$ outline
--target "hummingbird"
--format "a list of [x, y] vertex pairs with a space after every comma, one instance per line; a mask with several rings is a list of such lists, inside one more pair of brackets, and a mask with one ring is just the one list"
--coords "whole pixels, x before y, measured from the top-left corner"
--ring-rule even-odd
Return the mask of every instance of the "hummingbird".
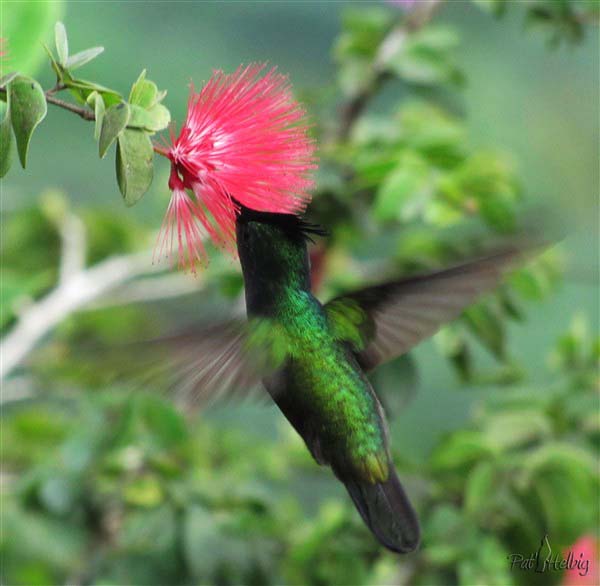
[[417, 549], [421, 536], [416, 514], [399, 479], [391, 458], [385, 413], [367, 375], [378, 366], [405, 353], [463, 311], [478, 296], [494, 288], [519, 251], [513, 247], [442, 270], [381, 283], [339, 296], [324, 304], [312, 293], [307, 241], [325, 232], [303, 218], [314, 184], [309, 174], [316, 168], [315, 145], [303, 108], [294, 100], [288, 78], [262, 64], [250, 64], [228, 74], [217, 70], [198, 94], [192, 88], [185, 122], [167, 150], [159, 149], [171, 162], [169, 185], [172, 194], [159, 239], [159, 251], [177, 246], [180, 266], [192, 268], [206, 259], [202, 233], [239, 256], [244, 280], [247, 320], [233, 320], [172, 337], [166, 341], [176, 349], [172, 363], [176, 374], [176, 390], [187, 405], [217, 395], [262, 385], [299, 435], [317, 463], [329, 467], [344, 486], [367, 527], [385, 548], [403, 554]]
[[521, 254], [515, 245], [444, 269], [385, 282], [338, 296], [323, 305], [311, 290], [308, 242], [315, 236], [324, 236], [326, 231], [296, 215], [256, 211], [241, 205], [236, 220], [236, 240], [244, 280], [247, 321], [233, 320], [168, 338], [170, 348], [176, 348], [173, 364], [178, 371], [174, 390], [186, 407], [205, 399], [250, 388], [260, 383], [302, 439], [317, 464], [329, 467], [343, 484], [362, 518], [377, 540], [392, 552], [407, 553], [416, 549], [421, 539], [418, 518], [398, 477], [391, 457], [385, 412], [367, 375], [379, 366], [403, 354], [434, 333], [483, 294], [492, 290]]

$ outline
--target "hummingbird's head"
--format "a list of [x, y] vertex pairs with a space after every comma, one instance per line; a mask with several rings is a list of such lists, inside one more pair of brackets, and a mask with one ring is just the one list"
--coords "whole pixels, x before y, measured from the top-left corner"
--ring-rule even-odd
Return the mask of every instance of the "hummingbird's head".
[[262, 280], [267, 280], [272, 284], [291, 284], [305, 288], [309, 288], [309, 263], [306, 243], [314, 234], [323, 236], [327, 233], [320, 227], [310, 224], [294, 214], [276, 214], [255, 211], [242, 206], [236, 225], [236, 232], [239, 256], [245, 275]]

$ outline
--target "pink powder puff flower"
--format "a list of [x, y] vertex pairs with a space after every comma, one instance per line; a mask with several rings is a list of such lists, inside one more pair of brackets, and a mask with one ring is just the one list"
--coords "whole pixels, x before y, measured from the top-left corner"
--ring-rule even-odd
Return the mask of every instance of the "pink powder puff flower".
[[172, 167], [169, 187], [172, 193], [163, 224], [161, 228], [155, 249], [155, 257], [157, 252], [161, 253], [171, 251], [176, 243], [179, 256], [179, 265], [183, 267], [190, 266], [193, 271], [197, 262], [202, 263], [205, 255], [201, 231], [196, 219], [200, 212], [197, 203], [188, 196], [182, 182], [175, 171], [174, 167]]
[[159, 252], [168, 252], [173, 243], [178, 245], [179, 266], [193, 268], [207, 260], [201, 236], [206, 233], [216, 243], [227, 248], [235, 255], [235, 219], [242, 205], [255, 210], [276, 213], [302, 213], [311, 199], [309, 190], [314, 186], [309, 174], [316, 166], [314, 154], [315, 144], [309, 136], [305, 112], [293, 98], [288, 80], [273, 68], [264, 73], [265, 64], [254, 64], [240, 67], [231, 75], [216, 70], [199, 94], [191, 90], [186, 120], [177, 138], [171, 135], [171, 144], [164, 153], [171, 160], [171, 175], [169, 183], [172, 197], [159, 239]]

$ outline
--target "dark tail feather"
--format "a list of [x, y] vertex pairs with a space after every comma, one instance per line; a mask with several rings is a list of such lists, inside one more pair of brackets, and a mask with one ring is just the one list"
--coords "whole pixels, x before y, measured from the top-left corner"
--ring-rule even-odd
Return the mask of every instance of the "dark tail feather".
[[391, 468], [389, 477], [386, 482], [373, 484], [366, 481], [344, 480], [345, 485], [364, 521], [375, 536], [383, 545], [394, 552], [405, 553], [413, 551], [418, 547], [420, 540], [420, 531], [417, 516], [393, 468]]

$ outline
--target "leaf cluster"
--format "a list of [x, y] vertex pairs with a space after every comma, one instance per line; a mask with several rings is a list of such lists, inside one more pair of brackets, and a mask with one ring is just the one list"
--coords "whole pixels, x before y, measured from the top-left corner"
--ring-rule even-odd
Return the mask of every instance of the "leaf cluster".
[[[10, 170], [13, 132], [22, 168], [26, 167], [29, 145], [34, 131], [47, 115], [47, 103], [53, 103], [76, 113], [84, 119], [94, 121], [94, 137], [98, 142], [99, 158], [104, 158], [111, 146], [116, 142], [116, 175], [119, 188], [127, 205], [133, 205], [149, 190], [153, 177], [153, 145], [150, 137], [168, 126], [170, 119], [170, 112], [162, 103], [167, 91], [159, 91], [155, 83], [147, 79], [145, 69], [133, 84], [127, 100], [117, 91], [96, 83], [77, 77], [74, 72], [97, 57], [104, 51], [104, 47], [95, 47], [70, 55], [67, 34], [63, 24], [59, 21], [55, 27], [56, 56], [47, 46], [46, 51], [56, 78], [56, 86], [45, 92], [36, 80], [13, 71], [0, 79], [0, 97], [6, 102], [0, 126], [0, 178]], [[76, 103], [57, 101], [55, 94], [67, 90]]]
[[[597, 2], [582, 0], [535, 0], [524, 5], [525, 13], [524, 21], [526, 28], [541, 32], [547, 39], [550, 46], [555, 47], [569, 43], [574, 44], [581, 41], [584, 37], [587, 24], [593, 24], [597, 26], [600, 22], [600, 9]], [[498, 17], [504, 16], [511, 5], [510, 0], [472, 0], [475, 4]]]

